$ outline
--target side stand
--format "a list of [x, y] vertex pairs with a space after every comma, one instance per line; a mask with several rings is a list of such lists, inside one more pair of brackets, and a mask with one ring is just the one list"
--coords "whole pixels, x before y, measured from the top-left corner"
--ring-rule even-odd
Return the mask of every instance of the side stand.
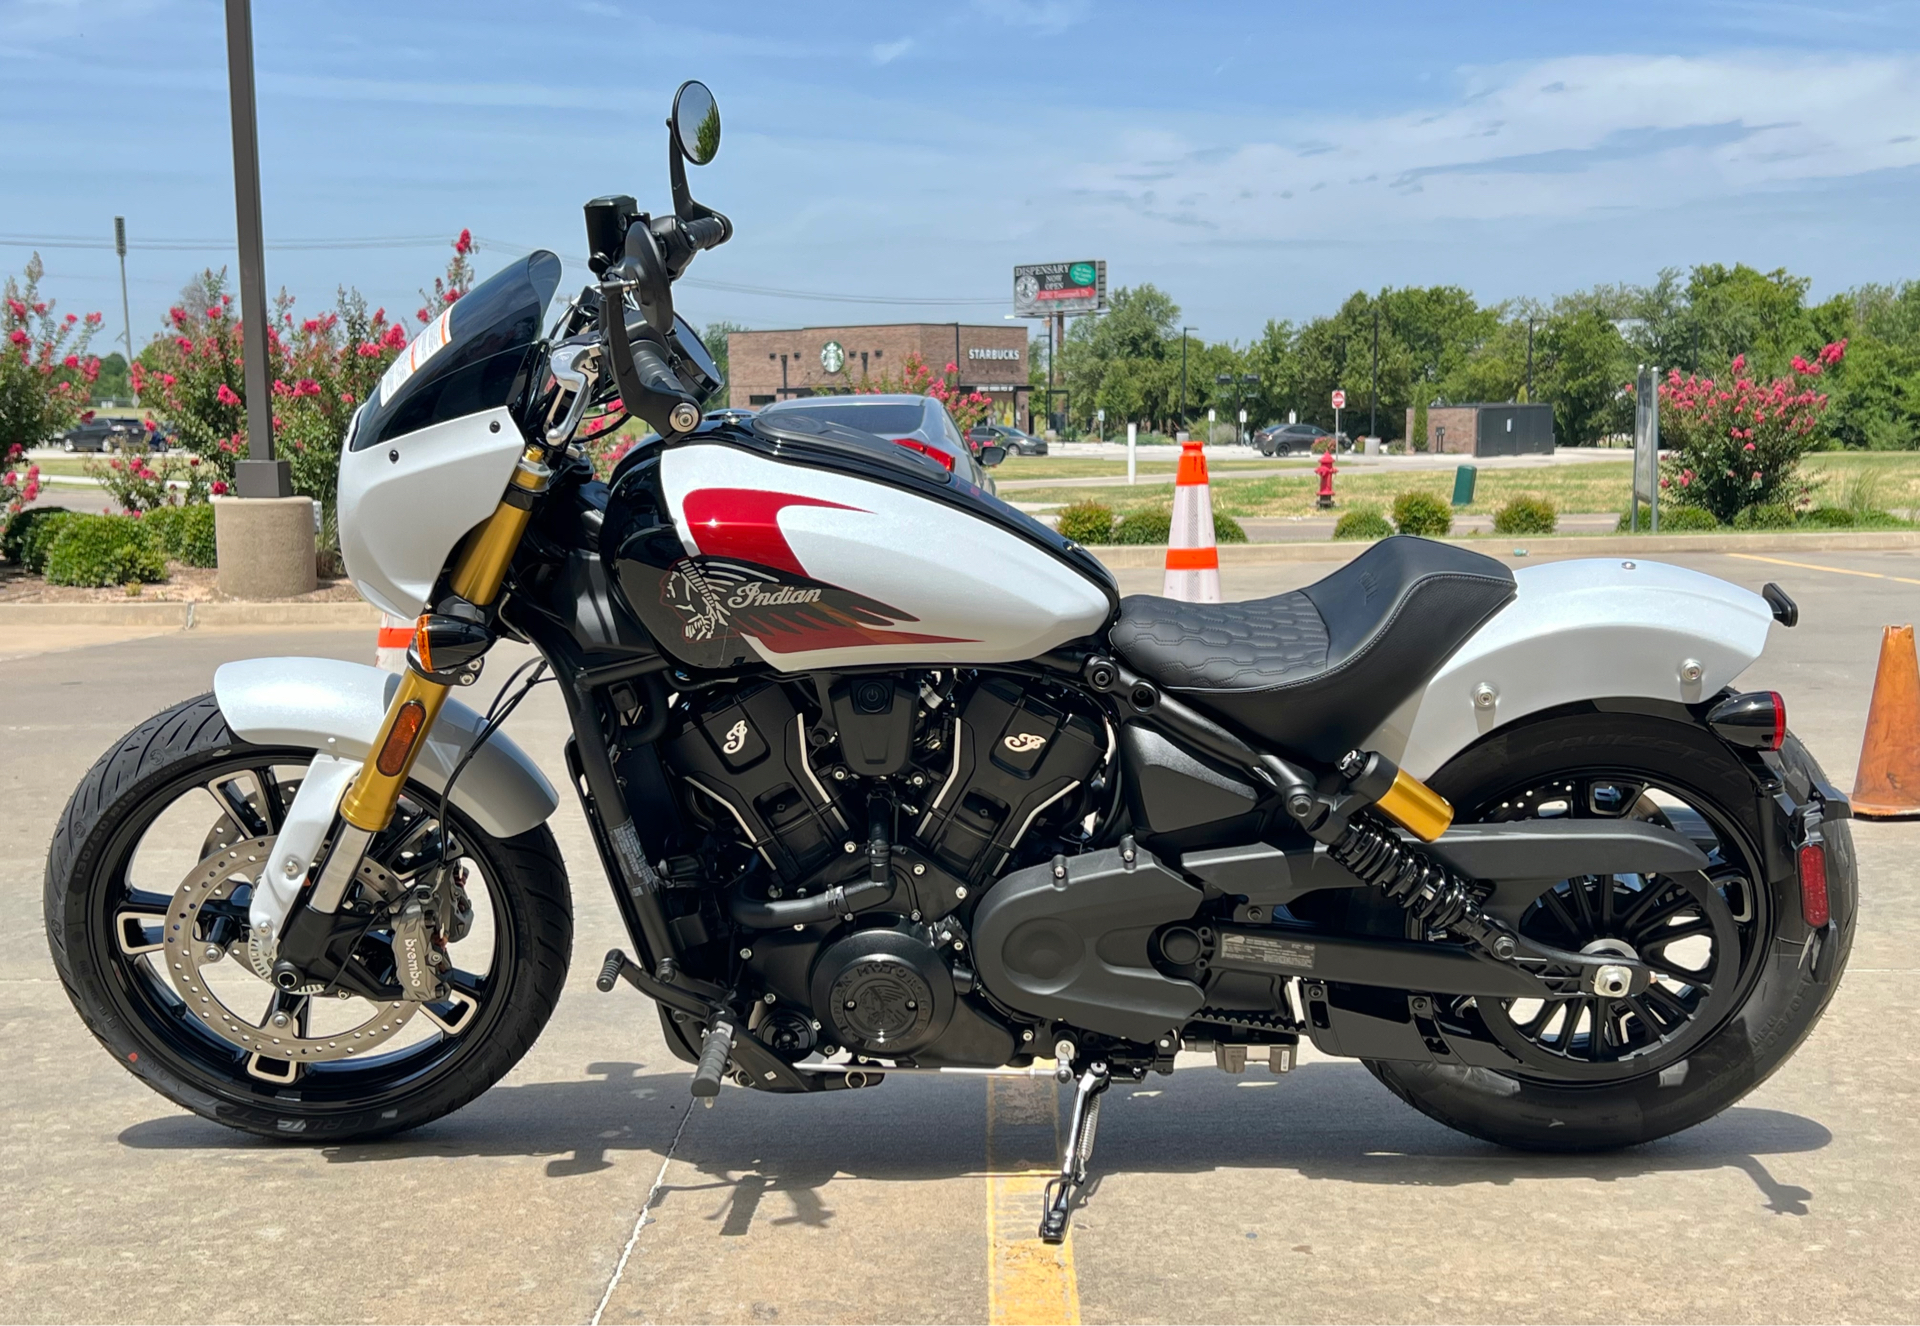
[[1065, 1151], [1059, 1175], [1048, 1183], [1044, 1197], [1045, 1206], [1039, 1232], [1044, 1243], [1056, 1245], [1064, 1242], [1071, 1205], [1086, 1184], [1088, 1163], [1094, 1147], [1101, 1098], [1111, 1083], [1106, 1063], [1095, 1062], [1079, 1077]]

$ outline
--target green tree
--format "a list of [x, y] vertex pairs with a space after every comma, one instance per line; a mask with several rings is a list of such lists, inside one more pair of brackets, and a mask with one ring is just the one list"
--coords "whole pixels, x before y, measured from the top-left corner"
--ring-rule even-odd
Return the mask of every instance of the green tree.
[[1537, 349], [1542, 352], [1535, 371], [1541, 398], [1554, 406], [1556, 439], [1560, 445], [1590, 445], [1630, 424], [1631, 406], [1622, 389], [1632, 376], [1631, 353], [1615, 322], [1600, 308], [1589, 304], [1552, 318], [1538, 338]]
[[122, 353], [113, 351], [101, 359], [99, 376], [92, 385], [90, 397], [91, 404], [109, 400], [125, 402], [131, 398], [131, 388], [128, 375], [128, 362]]
[[1744, 353], [1755, 376], [1776, 377], [1789, 371], [1792, 356], [1814, 350], [1823, 343], [1803, 303], [1810, 281], [1779, 268], [1767, 274], [1745, 265], [1706, 264], [1693, 268], [1687, 290], [1691, 328], [1696, 347], [1688, 357], [1695, 363], [1722, 364]]
[[729, 337], [734, 332], [748, 329], [740, 325], [724, 319], [708, 323], [701, 337], [719, 371], [721, 385], [708, 401], [704, 403], [703, 408], [716, 408], [725, 402], [730, 382], [730, 364]]

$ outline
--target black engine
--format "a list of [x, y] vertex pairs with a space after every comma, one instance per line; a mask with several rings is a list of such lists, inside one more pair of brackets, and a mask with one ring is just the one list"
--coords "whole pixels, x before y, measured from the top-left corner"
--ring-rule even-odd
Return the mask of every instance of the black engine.
[[860, 1054], [930, 1063], [1001, 1064], [1016, 1054], [1016, 1025], [978, 990], [967, 938], [975, 904], [995, 879], [1019, 867], [1085, 848], [1088, 817], [1107, 813], [1108, 730], [1072, 692], [1000, 675], [931, 673], [821, 676], [681, 696], [681, 732], [664, 743], [664, 758], [686, 820], [703, 836], [692, 852], [669, 862], [669, 882], [701, 885], [723, 901], [747, 984], [765, 992], [751, 1031], [789, 1060], [839, 1045]]

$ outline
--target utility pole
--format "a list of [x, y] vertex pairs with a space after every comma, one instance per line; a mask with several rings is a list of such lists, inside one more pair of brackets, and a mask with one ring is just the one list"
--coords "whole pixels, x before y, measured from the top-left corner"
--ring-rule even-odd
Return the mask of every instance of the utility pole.
[[1528, 327], [1526, 377], [1526, 400], [1531, 404], [1534, 399], [1533, 376], [1534, 321], [1533, 316], [1528, 317]]
[[265, 293], [263, 228], [260, 188], [253, 50], [249, 0], [226, 0], [225, 8], [238, 237], [248, 433], [248, 457], [236, 465], [236, 486], [240, 497], [279, 498], [292, 496], [289, 463], [275, 459], [272, 431], [272, 402], [268, 356], [268, 314]]
[[116, 216], [114, 220], [114, 231], [115, 247], [119, 262], [123, 307], [123, 322], [127, 361], [130, 380], [133, 360], [126, 272], [126, 234], [124, 217]]
[[1370, 390], [1370, 418], [1369, 437], [1377, 437], [1377, 411], [1379, 348], [1379, 312], [1377, 306], [1373, 312], [1372, 345], [1372, 380]]

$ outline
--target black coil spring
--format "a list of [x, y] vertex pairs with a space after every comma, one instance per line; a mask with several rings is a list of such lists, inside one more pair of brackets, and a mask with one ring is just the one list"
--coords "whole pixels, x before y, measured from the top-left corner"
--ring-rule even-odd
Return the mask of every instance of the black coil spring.
[[1479, 898], [1468, 881], [1434, 858], [1381, 829], [1356, 821], [1329, 850], [1329, 857], [1357, 878], [1385, 892], [1387, 896], [1431, 929], [1443, 929], [1481, 940], [1494, 928], [1481, 910]]

